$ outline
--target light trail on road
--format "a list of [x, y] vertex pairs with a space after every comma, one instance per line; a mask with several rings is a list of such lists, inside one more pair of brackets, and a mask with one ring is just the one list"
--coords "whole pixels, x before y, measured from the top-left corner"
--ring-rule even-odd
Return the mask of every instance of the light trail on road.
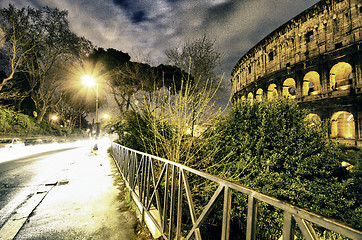
[[[136, 230], [137, 221], [134, 212], [128, 210], [126, 199], [126, 193], [122, 188], [120, 175], [113, 159], [108, 156], [107, 149], [109, 145], [109, 140], [97, 140], [99, 151], [92, 151], [92, 142], [85, 142], [78, 147], [73, 145], [73, 149], [43, 154], [38, 154], [0, 163], [0, 169], [4, 169], [0, 175], [0, 191], [5, 192], [15, 190], [5, 199], [0, 200], [0, 206], [4, 206], [0, 211], [7, 216], [2, 218], [0, 228], [0, 239], [125, 239], [130, 240], [137, 239]], [[9, 184], [6, 189], [3, 184]], [[11, 181], [7, 182], [7, 176]], [[11, 188], [9, 182], [13, 184]]]
[[[37, 146], [8, 149], [0, 149], [0, 154], [1, 158], [0, 165], [0, 230], [15, 216], [22, 219], [26, 214], [30, 214], [51, 188], [50, 187], [55, 186], [57, 182], [66, 172], [74, 162], [77, 154], [88, 154], [90, 147], [90, 141], [79, 141], [74, 143], [56, 144], [49, 144]], [[10, 228], [16, 229], [18, 227], [12, 219]], [[23, 211], [22, 218], [16, 215]], [[6, 232], [11, 232], [11, 230], [6, 230]]]

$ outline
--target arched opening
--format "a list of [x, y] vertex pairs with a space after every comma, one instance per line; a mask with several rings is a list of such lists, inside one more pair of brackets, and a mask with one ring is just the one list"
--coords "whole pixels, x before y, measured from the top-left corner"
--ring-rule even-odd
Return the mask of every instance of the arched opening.
[[3, 31], [1, 27], [0, 28], [0, 48], [2, 48], [5, 42], [5, 35], [6, 35], [4, 31]]
[[331, 119], [331, 133], [330, 137], [333, 138], [355, 139], [355, 127], [354, 118], [352, 114], [348, 112], [344, 111], [341, 111], [334, 113]]
[[278, 93], [276, 87], [277, 87], [276, 84], [270, 84], [268, 88], [268, 95], [267, 93], [268, 100], [272, 100], [278, 97]]
[[321, 90], [320, 77], [317, 71], [310, 71], [304, 76], [303, 80], [302, 95], [304, 96], [315, 95], [320, 94]]
[[263, 89], [259, 88], [256, 93], [256, 100], [259, 102], [263, 102], [264, 100], [264, 94]]
[[249, 92], [247, 96], [247, 100], [252, 102], [254, 97], [253, 98], [253, 93]]
[[296, 96], [296, 87], [295, 80], [292, 78], [288, 78], [284, 81], [283, 86], [283, 97], [288, 98], [294, 99]]
[[316, 125], [321, 123], [321, 118], [316, 114], [311, 114], [313, 113], [309, 114], [308, 114], [306, 118], [308, 122], [312, 125]]
[[244, 96], [242, 96], [241, 99], [241, 101], [246, 101], [246, 97]]
[[352, 83], [352, 66], [349, 64], [345, 62], [341, 62], [336, 64], [335, 64], [330, 71], [330, 89], [333, 90], [345, 90], [350, 88]]

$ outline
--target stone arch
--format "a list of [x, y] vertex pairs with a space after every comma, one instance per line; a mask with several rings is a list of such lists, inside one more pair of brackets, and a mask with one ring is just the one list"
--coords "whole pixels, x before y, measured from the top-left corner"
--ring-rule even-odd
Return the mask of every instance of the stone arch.
[[314, 71], [310, 71], [304, 76], [303, 81], [302, 91], [302, 95], [305, 96], [320, 94], [321, 90], [320, 76], [318, 72]]
[[333, 90], [345, 90], [350, 88], [352, 83], [352, 67], [349, 63], [343, 62], [339, 62], [332, 67], [330, 71], [330, 89]]
[[296, 97], [296, 84], [294, 79], [292, 78], [288, 78], [284, 81], [283, 86], [283, 97], [288, 98], [295, 99]]
[[249, 92], [247, 96], [247, 100], [252, 102], [254, 97], [252, 92]]
[[268, 88], [268, 92], [267, 96], [268, 100], [272, 100], [278, 97], [277, 87], [276, 84], [272, 83], [274, 84], [270, 84]]
[[6, 35], [4, 31], [3, 31], [1, 27], [0, 28], [0, 48], [2, 48], [5, 42], [5, 35]]
[[331, 120], [331, 132], [330, 137], [333, 138], [355, 139], [355, 124], [353, 114], [350, 113], [345, 111], [340, 111], [333, 114]]
[[259, 88], [256, 93], [256, 96], [255, 97], [258, 102], [263, 102], [264, 100], [264, 93], [263, 89]]

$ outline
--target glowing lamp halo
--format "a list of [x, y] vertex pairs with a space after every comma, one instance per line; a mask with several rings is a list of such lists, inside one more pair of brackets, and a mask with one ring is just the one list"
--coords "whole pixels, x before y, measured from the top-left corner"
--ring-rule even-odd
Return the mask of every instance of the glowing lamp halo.
[[95, 77], [94, 79], [92, 76], [88, 75], [83, 75], [81, 78], [83, 84], [89, 87], [91, 87], [95, 85], [96, 85]]

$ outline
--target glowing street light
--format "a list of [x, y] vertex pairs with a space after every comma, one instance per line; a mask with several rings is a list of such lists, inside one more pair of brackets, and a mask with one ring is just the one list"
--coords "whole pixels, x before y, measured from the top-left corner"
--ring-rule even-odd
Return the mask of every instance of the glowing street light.
[[52, 124], [56, 124], [54, 123], [58, 120], [58, 116], [57, 115], [53, 115], [49, 117], [49, 122]]
[[[98, 96], [99, 92], [98, 88], [98, 84], [94, 78], [91, 76], [89, 75], [85, 75], [81, 77], [82, 83], [88, 87], [93, 87], [95, 84], [96, 88], [96, 140], [99, 136], [99, 134], [100, 128], [99, 130], [98, 112]], [[93, 149], [96, 150], [98, 150], [97, 144], [95, 144]]]
[[81, 77], [82, 83], [87, 86], [90, 87], [92, 87], [97, 84], [94, 78], [88, 75], [85, 75]]

